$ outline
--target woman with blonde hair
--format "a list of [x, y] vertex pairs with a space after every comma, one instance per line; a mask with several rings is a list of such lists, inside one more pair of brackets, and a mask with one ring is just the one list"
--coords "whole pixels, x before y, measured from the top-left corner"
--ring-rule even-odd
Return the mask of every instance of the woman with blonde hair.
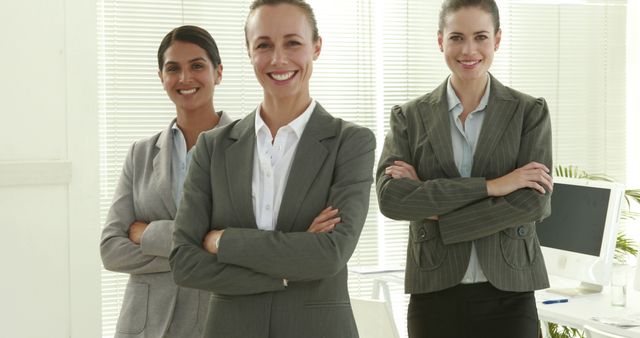
[[332, 116], [310, 96], [309, 84], [314, 62], [320, 55], [322, 45], [311, 7], [302, 0], [255, 0], [251, 6], [245, 28], [249, 58], [265, 95], [256, 110], [243, 119], [224, 128], [204, 134], [199, 140], [185, 185], [185, 195], [177, 216], [173, 250], [170, 259], [176, 281], [179, 285], [213, 291], [205, 336], [220, 338], [322, 338], [354, 338], [358, 335], [351, 309], [347, 284], [347, 263], [355, 248], [367, 215], [374, 157], [375, 140], [372, 131]]

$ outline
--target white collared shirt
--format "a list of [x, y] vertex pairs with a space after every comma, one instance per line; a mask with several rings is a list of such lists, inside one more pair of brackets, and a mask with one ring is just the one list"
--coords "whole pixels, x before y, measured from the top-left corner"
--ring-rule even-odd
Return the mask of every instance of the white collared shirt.
[[[447, 97], [449, 112], [451, 129], [452, 143], [456, 166], [462, 177], [470, 177], [473, 164], [473, 159], [485, 115], [485, 109], [488, 103], [490, 91], [490, 78], [487, 74], [488, 79], [485, 91], [478, 105], [467, 117], [463, 126], [460, 115], [463, 111], [463, 107], [452, 86], [450, 76], [447, 82]], [[477, 256], [477, 250], [473, 241], [472, 243], [471, 254], [469, 264], [461, 283], [466, 284], [471, 283], [486, 282], [487, 279], [483, 271]]]
[[288, 124], [280, 128], [273, 139], [268, 127], [260, 116], [260, 104], [256, 110], [255, 122], [256, 143], [254, 149], [253, 171], [252, 178], [252, 194], [253, 208], [258, 228], [264, 230], [275, 230], [280, 206], [298, 143], [316, 105], [315, 99], [310, 104], [302, 114]]

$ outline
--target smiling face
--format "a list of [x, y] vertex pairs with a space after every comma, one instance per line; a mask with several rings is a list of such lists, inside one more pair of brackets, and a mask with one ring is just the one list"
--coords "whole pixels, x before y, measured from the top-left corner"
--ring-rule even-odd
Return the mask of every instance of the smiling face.
[[279, 100], [284, 99], [308, 100], [310, 98], [309, 91], [309, 82], [313, 68], [313, 63], [319, 55], [321, 48], [321, 37], [314, 41], [311, 26], [304, 12], [296, 6], [287, 4], [279, 4], [277, 5], [264, 5], [256, 9], [247, 20], [246, 30], [249, 54], [256, 76], [264, 91], [265, 99]]
[[491, 14], [477, 7], [465, 7], [447, 15], [442, 32], [438, 34], [438, 43], [448, 66], [452, 72], [452, 80], [456, 83], [476, 80], [480, 79], [484, 80], [493, 60], [495, 51], [498, 49], [501, 37], [501, 30], [496, 32]]
[[164, 54], [164, 63], [162, 69], [159, 74], [163, 86], [169, 97], [180, 111], [193, 111], [201, 109], [213, 109], [213, 97], [215, 85], [220, 83], [222, 72], [222, 64], [216, 70], [204, 49], [195, 44], [181, 41], [174, 41]]

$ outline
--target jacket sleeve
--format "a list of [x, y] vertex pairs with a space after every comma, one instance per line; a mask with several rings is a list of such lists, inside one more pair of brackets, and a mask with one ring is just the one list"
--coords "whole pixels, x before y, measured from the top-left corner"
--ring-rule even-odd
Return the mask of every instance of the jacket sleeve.
[[409, 120], [406, 113], [401, 106], [396, 106], [392, 109], [390, 121], [390, 130], [387, 134], [377, 169], [377, 181], [376, 188], [381, 213], [390, 218], [400, 220], [418, 221], [433, 216], [445, 214], [483, 199], [487, 198], [486, 180], [480, 177], [460, 178], [444, 178], [419, 181], [408, 179], [395, 179], [385, 174], [385, 169], [397, 160], [403, 161], [410, 164], [417, 169], [411, 154], [408, 128], [416, 128], [417, 121]]
[[346, 136], [338, 151], [328, 204], [340, 210], [341, 223], [337, 224], [334, 230], [329, 233], [286, 232], [234, 228], [226, 229], [220, 243], [219, 260], [226, 263], [242, 266], [258, 272], [274, 276], [284, 277], [292, 281], [303, 281], [320, 279], [332, 276], [344, 269], [356, 246], [367, 215], [372, 181], [372, 170], [374, 161], [375, 137], [368, 128], [354, 128], [354, 132]]
[[174, 220], [158, 220], [154, 221], [151, 221], [143, 233], [140, 242], [140, 246], [142, 250], [143, 254], [163, 257], [168, 258], [171, 251], [172, 239], [172, 235], [174, 224]]
[[134, 169], [133, 156], [136, 144], [134, 143], [128, 151], [123, 170], [116, 188], [112, 204], [108, 213], [105, 228], [103, 229], [100, 247], [102, 261], [105, 269], [118, 272], [134, 274], [165, 272], [170, 269], [167, 257], [145, 253], [142, 247], [132, 242], [128, 236], [129, 226], [136, 221], [133, 194], [133, 175]]
[[211, 163], [211, 150], [206, 141], [205, 134], [200, 134], [194, 151], [189, 170], [184, 186], [182, 199], [177, 213], [173, 235], [173, 247], [169, 260], [175, 282], [179, 285], [187, 287], [211, 291], [218, 294], [235, 295], [245, 295], [266, 292], [284, 290], [283, 277], [277, 278], [243, 267], [220, 262], [217, 255], [207, 252], [203, 247], [203, 239], [210, 230], [212, 203], [210, 173]]
[[[539, 221], [550, 215], [550, 192], [542, 194], [532, 189], [518, 189], [511, 194], [501, 197], [495, 197], [483, 199], [472, 204], [445, 214], [439, 217], [440, 231], [445, 244], [449, 244], [477, 239], [519, 225]], [[544, 99], [537, 99], [529, 111], [525, 113], [520, 146], [517, 161], [517, 168], [522, 167], [532, 161], [542, 163], [552, 170], [552, 151], [550, 118], [548, 108]]]

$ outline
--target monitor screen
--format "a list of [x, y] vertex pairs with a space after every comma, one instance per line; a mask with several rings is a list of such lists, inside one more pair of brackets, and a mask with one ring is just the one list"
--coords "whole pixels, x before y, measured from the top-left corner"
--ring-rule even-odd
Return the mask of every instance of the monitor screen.
[[581, 282], [585, 285], [601, 286], [607, 284], [609, 280], [614, 256], [620, 205], [624, 190], [621, 184], [617, 183], [582, 179], [558, 178], [554, 179], [554, 188], [551, 198], [551, 215], [536, 225], [537, 233], [540, 242], [548, 273], [557, 276]]
[[593, 187], [555, 183], [551, 201], [552, 214], [542, 222], [537, 225], [537, 232], [541, 246], [581, 253], [593, 256], [600, 256], [603, 235], [605, 228], [611, 190], [606, 188]]

